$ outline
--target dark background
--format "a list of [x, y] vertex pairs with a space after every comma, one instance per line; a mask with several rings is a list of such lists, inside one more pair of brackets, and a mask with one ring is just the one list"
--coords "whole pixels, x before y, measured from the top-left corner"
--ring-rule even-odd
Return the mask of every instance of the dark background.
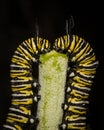
[[26, 0], [3, 0], [0, 4], [0, 126], [2, 126], [5, 120], [8, 109], [10, 105], [11, 96], [10, 79], [9, 75], [11, 58], [14, 52], [20, 43], [28, 38], [33, 37], [34, 37], [35, 33], [35, 22], [36, 18], [38, 18], [39, 28], [40, 33], [39, 34], [41, 37], [46, 38], [51, 42], [54, 42], [55, 38], [65, 34], [65, 20], [71, 15], [74, 17], [75, 25], [73, 29], [72, 30], [72, 34], [77, 34], [77, 35], [82, 37], [90, 43], [96, 54], [97, 58], [99, 61], [99, 66], [97, 70], [96, 76], [94, 80], [94, 84], [92, 85], [92, 89], [90, 95], [90, 99], [88, 121], [91, 126], [92, 130], [102, 130], [103, 128], [103, 115], [104, 111], [102, 105], [103, 107], [103, 85], [104, 87], [103, 80], [104, 67], [103, 52], [103, 44], [101, 40], [102, 39], [104, 39], [101, 35], [101, 31], [98, 30], [102, 28], [102, 26], [101, 22], [103, 18], [101, 14], [100, 9], [101, 9], [98, 3], [92, 3], [84, 1], [79, 3], [79, 2], [67, 0], [62, 1], [47, 0], [49, 1], [43, 0], [44, 1]]

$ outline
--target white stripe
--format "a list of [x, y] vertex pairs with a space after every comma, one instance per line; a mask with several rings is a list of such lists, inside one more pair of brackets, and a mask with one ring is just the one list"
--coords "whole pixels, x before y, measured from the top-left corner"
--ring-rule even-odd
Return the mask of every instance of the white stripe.
[[[25, 68], [27, 68], [27, 67], [19, 66], [21, 65], [16, 65], [12, 63], [10, 66], [13, 67]], [[29, 68], [30, 67], [28, 67], [28, 68]]]
[[12, 101], [18, 101], [20, 102], [25, 101], [23, 102], [28, 101], [30, 100], [31, 101], [33, 99], [28, 98], [26, 99], [12, 99]]
[[89, 104], [89, 101], [71, 101], [72, 103], [77, 104]]
[[80, 76], [76, 76], [83, 81], [84, 81], [91, 84], [93, 81], [91, 80], [87, 80], [89, 79], [81, 78]]
[[69, 117], [69, 121], [73, 121], [82, 120], [86, 120], [86, 117], [77, 117], [79, 118], [71, 119]]
[[8, 128], [12, 130], [16, 130], [17, 129], [8, 125], [3, 125], [3, 127]]
[[69, 124], [77, 126], [75, 125], [86, 125], [86, 123], [69, 123]]
[[17, 112], [23, 113], [24, 114], [28, 114], [23, 111], [15, 108], [10, 108], [10, 110]]
[[[20, 60], [21, 58], [22, 61], [27, 60], [22, 57], [15, 55], [14, 54], [13, 58], [18, 58]], [[29, 58], [28, 59], [29, 61]]]
[[79, 74], [85, 77], [90, 78], [88, 77], [94, 78], [94, 74], [93, 76], [91, 75], [86, 75], [80, 72], [78, 72]]
[[75, 88], [77, 88], [81, 89], [76, 91], [85, 90], [89, 90], [90, 92], [91, 88], [87, 87], [83, 86], [85, 87], [81, 87], [77, 85], [74, 85]]
[[89, 93], [83, 92], [82, 92], [79, 90], [73, 90], [82, 95], [87, 95], [85, 96], [89, 95]]
[[[23, 42], [23, 46], [24, 44], [27, 49], [28, 49], [28, 48], [25, 42]], [[32, 56], [33, 60], [32, 58], [33, 62], [34, 62], [37, 60], [33, 57]], [[31, 40], [32, 42], [34, 41], [32, 40]]]
[[30, 86], [31, 88], [31, 84], [22, 84], [20, 85], [14, 85], [16, 86], [12, 85], [10, 85], [14, 88], [19, 87], [23, 87]]
[[30, 80], [11, 80], [12, 84], [14, 82], [25, 82]]
[[[94, 50], [90, 49], [89, 52], [86, 53], [86, 55], [84, 54], [86, 58], [82, 61], [84, 61], [90, 58], [89, 57], [89, 56], [88, 55]], [[93, 52], [93, 54], [91, 56], [95, 54]], [[82, 58], [80, 60], [84, 58], [82, 56]], [[86, 57], [87, 55], [88, 57]], [[79, 60], [78, 59], [78, 61], [79, 61]]]
[[28, 71], [23, 69], [21, 70], [15, 69], [11, 69], [12, 74], [14, 72], [21, 73], [19, 72], [23, 73], [21, 72], [26, 72]]
[[89, 65], [84, 64], [80, 64], [79, 66], [90, 67], [94, 65], [97, 65], [98, 63], [98, 61], [96, 61], [96, 62], [88, 64]]
[[78, 109], [85, 110], [85, 108], [81, 106], [74, 106], [74, 109]]
[[25, 49], [21, 46], [20, 45], [20, 49], [21, 49], [26, 53], [27, 57], [28, 55], [31, 56], [31, 54]]
[[21, 116], [17, 114], [10, 113], [7, 115], [11, 116], [11, 115], [15, 117], [17, 117], [23, 119], [24, 119], [25, 122], [23, 123], [27, 122], [25, 121], [29, 119], [23, 116]]
[[22, 96], [27, 97], [25, 96], [30, 96], [30, 94], [25, 94], [27, 93], [23, 94], [14, 94], [16, 93], [12, 94], [12, 96], [14, 96], [18, 97]]

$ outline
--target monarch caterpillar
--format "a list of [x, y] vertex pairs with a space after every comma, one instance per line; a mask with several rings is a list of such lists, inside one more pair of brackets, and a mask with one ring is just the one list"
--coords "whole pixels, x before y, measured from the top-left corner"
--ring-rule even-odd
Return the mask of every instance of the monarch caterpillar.
[[[96, 73], [96, 69], [98, 65], [95, 54], [89, 43], [82, 38], [76, 35], [72, 35], [70, 40], [70, 35], [66, 35], [56, 39], [53, 45], [47, 40], [39, 37], [35, 38], [30, 38], [21, 43], [14, 53], [11, 62], [11, 68], [10, 72], [11, 82], [12, 94], [11, 107], [9, 108], [9, 112], [7, 116], [6, 122], [3, 126], [4, 128], [14, 130], [28, 130], [32, 129], [41, 130], [56, 130], [60, 129], [65, 130], [71, 129], [80, 130], [86, 130], [86, 121], [87, 107], [89, 102], [88, 98], [92, 83]], [[55, 71], [48, 70], [47, 74], [50, 71], [50, 75], [53, 75], [50, 77], [51, 83], [60, 81], [60, 85], [56, 84], [58, 85], [53, 85], [54, 89], [52, 89], [52, 86], [50, 87], [49, 76], [48, 80], [42, 69], [47, 70], [47, 65], [45, 68], [45, 64], [53, 66], [59, 65]], [[33, 65], [35, 62], [40, 68], [41, 72], [37, 72], [37, 73], [34, 77], [33, 73]], [[63, 74], [64, 80], [60, 78], [60, 73]], [[50, 61], [47, 60], [52, 60], [52, 58], [56, 60], [56, 62]], [[53, 91], [54, 96], [50, 95]], [[63, 64], [66, 66], [62, 69]], [[46, 80], [41, 83], [42, 79]], [[53, 76], [55, 76], [54, 80], [52, 80]], [[58, 111], [60, 111], [61, 114], [58, 114]], [[61, 89], [55, 87], [57, 86]], [[51, 112], [51, 115], [48, 114]], [[39, 76], [41, 77], [39, 80]], [[47, 89], [49, 88], [51, 91]], [[48, 93], [45, 91], [46, 89]], [[60, 88], [61, 83], [62, 85]], [[60, 110], [56, 109], [59, 108]], [[38, 75], [38, 79], [37, 76], [35, 76]], [[41, 109], [44, 108], [44, 110]], [[44, 113], [47, 112], [47, 114]]]

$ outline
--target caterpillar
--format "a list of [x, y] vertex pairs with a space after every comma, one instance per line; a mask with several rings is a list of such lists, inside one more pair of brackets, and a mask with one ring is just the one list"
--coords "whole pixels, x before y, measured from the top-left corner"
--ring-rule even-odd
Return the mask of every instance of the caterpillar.
[[[90, 44], [85, 40], [83, 38], [73, 34], [71, 38], [70, 35], [65, 35], [56, 39], [52, 45], [47, 39], [39, 37], [35, 38], [30, 38], [26, 40], [19, 45], [15, 51], [13, 56], [11, 60], [10, 71], [11, 83], [12, 95], [11, 106], [7, 115], [6, 122], [3, 126], [4, 129], [17, 130], [67, 130], [71, 129], [80, 130], [86, 130], [86, 122], [87, 112], [89, 101], [89, 95], [98, 64], [96, 56]], [[55, 66], [55, 71], [54, 69]]]

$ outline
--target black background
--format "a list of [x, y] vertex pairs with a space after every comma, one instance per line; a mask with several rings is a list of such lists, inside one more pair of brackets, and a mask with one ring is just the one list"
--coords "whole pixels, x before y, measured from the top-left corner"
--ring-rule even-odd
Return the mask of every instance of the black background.
[[25, 0], [3, 0], [0, 4], [0, 126], [2, 126], [5, 120], [8, 109], [10, 105], [11, 95], [10, 80], [9, 75], [11, 58], [16, 48], [20, 43], [28, 38], [33, 37], [34, 37], [35, 33], [35, 19], [38, 18], [39, 28], [40, 33], [39, 34], [41, 37], [46, 38], [51, 42], [54, 42], [55, 38], [65, 34], [65, 20], [71, 15], [74, 17], [75, 25], [72, 31], [72, 33], [82, 37], [90, 43], [96, 54], [97, 58], [99, 61], [99, 68], [98, 66], [96, 77], [95, 77], [90, 96], [89, 112], [88, 119], [90, 124], [92, 128], [92, 130], [102, 130], [103, 128], [103, 115], [104, 111], [102, 105], [103, 107], [103, 74], [104, 69], [103, 48], [103, 44], [102, 42], [104, 38], [100, 36], [102, 33], [99, 29], [103, 28], [101, 22], [103, 18], [102, 16], [103, 16], [100, 10], [101, 8], [98, 3], [92, 3], [84, 1], [79, 3], [79, 2], [67, 0], [62, 1], [47, 0], [49, 1], [43, 0], [45, 1]]

